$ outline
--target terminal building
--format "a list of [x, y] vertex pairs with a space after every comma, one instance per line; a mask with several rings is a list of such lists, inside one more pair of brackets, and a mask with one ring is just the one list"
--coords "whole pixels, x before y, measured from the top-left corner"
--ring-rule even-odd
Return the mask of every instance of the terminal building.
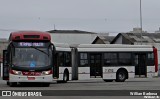
[[8, 42], [8, 40], [3, 38], [1, 38], [0, 41], [0, 63], [2, 63], [3, 55], [3, 50], [7, 48]]
[[49, 30], [51, 31], [47, 31], [51, 34], [52, 42], [61, 43], [76, 44], [90, 44], [94, 41], [97, 36], [107, 36], [110, 34], [108, 33], [99, 33], [91, 32], [76, 30]]

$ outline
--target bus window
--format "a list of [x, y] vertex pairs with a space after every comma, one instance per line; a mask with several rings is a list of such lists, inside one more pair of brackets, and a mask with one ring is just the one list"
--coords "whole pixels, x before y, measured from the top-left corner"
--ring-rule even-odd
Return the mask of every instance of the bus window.
[[104, 53], [104, 65], [108, 66], [112, 66], [115, 65], [116, 66], [118, 64], [117, 53]]
[[67, 52], [65, 52], [65, 66], [71, 66], [71, 53]]
[[148, 55], [147, 60], [147, 65], [149, 66], [153, 66], [154, 64], [154, 54], [152, 53], [148, 53], [147, 57]]
[[89, 65], [88, 62], [88, 54], [86, 53], [80, 53], [80, 66], [88, 66]]
[[57, 53], [60, 54], [58, 56], [59, 62], [59, 66], [64, 66], [64, 53], [62, 52]]
[[126, 66], [126, 65], [130, 65], [131, 67], [132, 64], [131, 53], [119, 53], [119, 65]]

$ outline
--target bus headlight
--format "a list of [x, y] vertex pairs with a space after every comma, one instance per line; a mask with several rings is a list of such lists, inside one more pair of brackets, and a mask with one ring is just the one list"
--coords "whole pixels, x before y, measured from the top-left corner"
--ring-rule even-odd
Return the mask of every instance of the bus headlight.
[[42, 74], [44, 75], [48, 75], [52, 74], [52, 70], [48, 70], [50, 71], [43, 71]]
[[21, 75], [21, 71], [11, 70], [10, 73], [13, 74], [17, 75]]

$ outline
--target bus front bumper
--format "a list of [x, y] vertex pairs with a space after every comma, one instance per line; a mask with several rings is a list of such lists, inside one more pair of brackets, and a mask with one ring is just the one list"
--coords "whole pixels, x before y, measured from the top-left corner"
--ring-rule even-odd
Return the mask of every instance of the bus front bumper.
[[9, 77], [9, 82], [52, 82], [53, 80], [53, 79], [52, 75], [36, 76], [28, 76], [16, 75], [10, 74]]

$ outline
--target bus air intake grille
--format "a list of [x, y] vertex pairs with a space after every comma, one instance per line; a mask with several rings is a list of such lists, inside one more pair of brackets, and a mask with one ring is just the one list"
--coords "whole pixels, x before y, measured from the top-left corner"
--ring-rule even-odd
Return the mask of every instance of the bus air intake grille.
[[30, 38], [40, 38], [40, 35], [24, 35], [24, 38], [27, 38], [25, 39]]

